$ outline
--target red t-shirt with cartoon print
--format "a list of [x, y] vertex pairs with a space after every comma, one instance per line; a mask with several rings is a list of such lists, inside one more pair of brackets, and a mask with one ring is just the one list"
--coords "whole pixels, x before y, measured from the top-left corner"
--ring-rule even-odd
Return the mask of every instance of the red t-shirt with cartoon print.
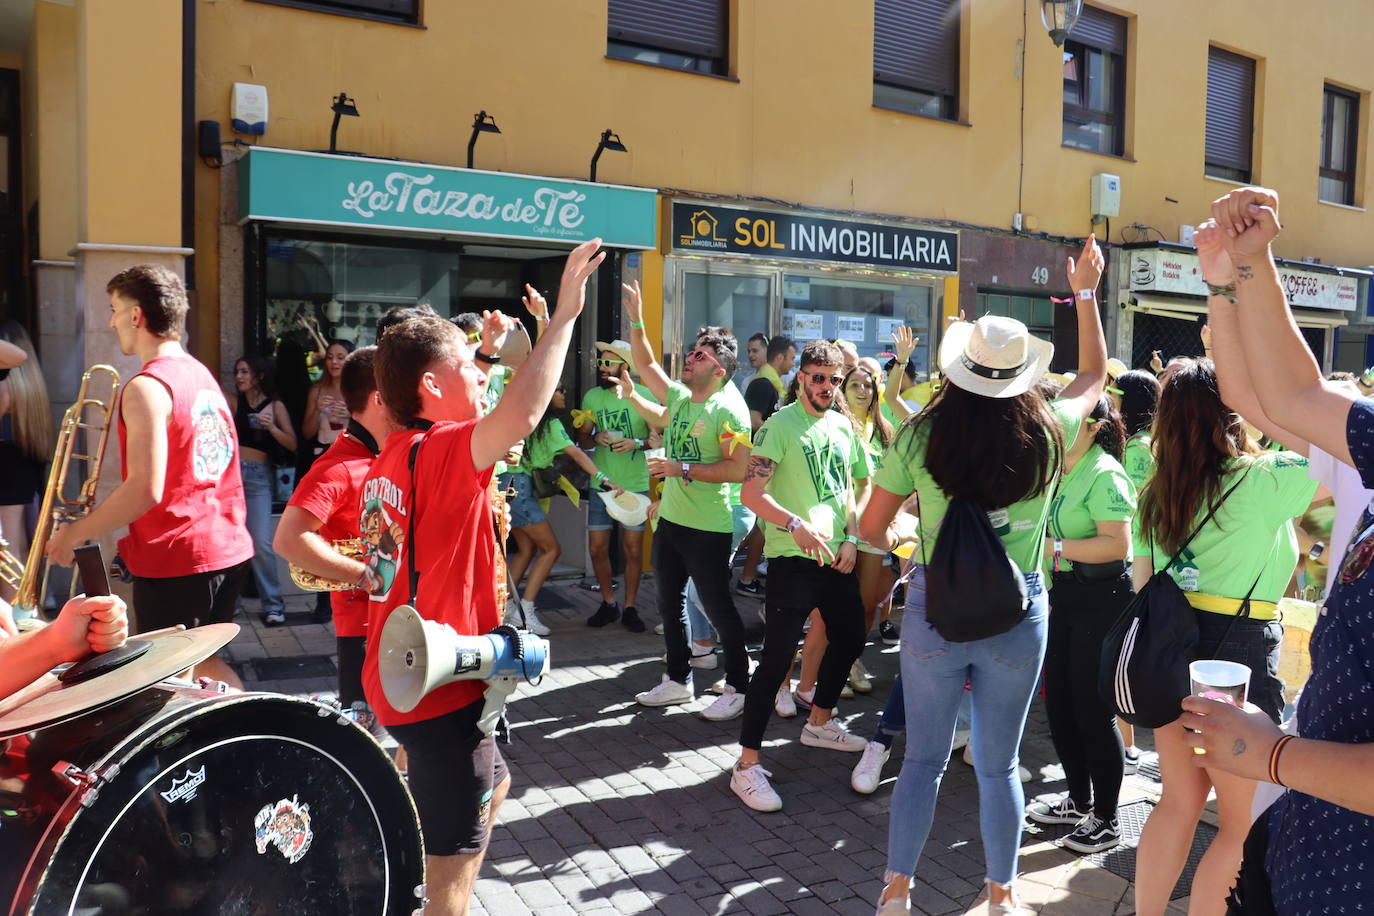
[[[450, 626], [460, 635], [483, 635], [501, 623], [496, 593], [494, 521], [488, 491], [493, 469], [474, 470], [470, 446], [477, 419], [461, 422], [441, 421], [425, 432], [407, 428], [390, 434], [365, 479], [359, 498], [359, 526], [369, 552], [368, 561], [377, 580], [370, 602], [363, 684], [367, 700], [384, 726], [407, 724], [440, 716], [482, 699], [486, 684], [479, 680], [458, 680], [434, 690], [409, 713], [401, 713], [388, 704], [381, 686], [378, 664], [380, 635], [390, 611], [409, 601], [409, 513], [414, 506], [415, 558], [420, 575], [415, 608], [424, 617]], [[415, 495], [411, 493], [412, 473], [408, 466], [412, 445], [423, 437], [414, 469]]]
[[[327, 542], [359, 537], [358, 515], [359, 501], [358, 496], [374, 457], [370, 448], [348, 433], [343, 433], [311, 466], [304, 478], [298, 483], [288, 505], [301, 508], [321, 522], [317, 534]], [[360, 637], [365, 635], [369, 603], [367, 593], [358, 589], [331, 592], [331, 604], [336, 635], [342, 637]]]

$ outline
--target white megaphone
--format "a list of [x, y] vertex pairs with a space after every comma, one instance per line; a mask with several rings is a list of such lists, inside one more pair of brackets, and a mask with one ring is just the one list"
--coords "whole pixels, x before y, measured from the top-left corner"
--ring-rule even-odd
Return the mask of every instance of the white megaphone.
[[457, 680], [476, 679], [488, 681], [487, 702], [479, 728], [487, 734], [494, 729], [505, 702], [520, 678], [531, 679], [547, 673], [551, 664], [548, 642], [530, 632], [503, 626], [481, 636], [460, 636], [448, 625], [423, 618], [413, 607], [403, 605], [396, 608], [385, 621], [379, 644], [379, 673], [383, 690], [389, 704], [402, 713], [412, 711], [425, 696], [438, 687]]

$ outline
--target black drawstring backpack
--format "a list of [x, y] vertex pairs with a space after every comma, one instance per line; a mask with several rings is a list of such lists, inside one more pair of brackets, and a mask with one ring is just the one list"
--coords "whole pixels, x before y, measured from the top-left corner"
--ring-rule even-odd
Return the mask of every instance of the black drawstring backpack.
[[[937, 543], [932, 555], [927, 559], [922, 538], [922, 561], [925, 565], [926, 616], [929, 623], [943, 639], [952, 642], [971, 642], [1006, 633], [1026, 618], [1030, 604], [1024, 577], [993, 528], [986, 513], [975, 501], [957, 496], [950, 501], [936, 536]], [[922, 513], [918, 494], [917, 512]]]

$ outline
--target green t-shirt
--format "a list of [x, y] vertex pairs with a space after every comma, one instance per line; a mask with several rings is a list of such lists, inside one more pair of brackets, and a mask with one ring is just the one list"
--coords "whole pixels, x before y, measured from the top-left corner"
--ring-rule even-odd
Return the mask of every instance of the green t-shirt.
[[[1095, 444], [1084, 455], [1069, 473], [1064, 476], [1051, 503], [1048, 531], [1050, 536], [1065, 539], [1081, 539], [1097, 536], [1096, 523], [1130, 521], [1134, 516], [1136, 504], [1136, 491], [1122, 465]], [[1066, 571], [1073, 567], [1070, 561], [1061, 558], [1060, 569]]]
[[[726, 385], [721, 392], [721, 396], [733, 405], [732, 409], [742, 410], [745, 417], [750, 417], [749, 409], [741, 391], [731, 385]], [[731, 507], [742, 506], [741, 495], [742, 483], [727, 483], [729, 503]], [[747, 436], [751, 436], [752, 423], [743, 431]], [[737, 426], [732, 421], [731, 430], [738, 430]]]
[[[837, 553], [846, 536], [848, 509], [855, 481], [868, 478], [871, 472], [868, 451], [855, 433], [851, 422], [836, 411], [827, 411], [820, 417], [812, 417], [798, 401], [774, 413], [755, 434], [753, 456], [771, 459], [776, 466], [767, 485], [768, 492], [782, 507], [820, 530], [830, 532], [829, 545], [832, 553]], [[778, 525], [761, 520], [765, 538], [765, 552], [768, 557], [805, 556], [790, 533]]]
[[[1276, 603], [1286, 590], [1297, 561], [1297, 544], [1290, 520], [1302, 515], [1308, 508], [1319, 484], [1308, 476], [1308, 459], [1292, 452], [1269, 452], [1231, 460], [1221, 484], [1221, 494], [1236, 484], [1238, 474], [1249, 465], [1251, 469], [1168, 572], [1182, 590], [1240, 600], [1255, 586], [1253, 599]], [[1143, 531], [1135, 534], [1133, 556], [1153, 558], [1149, 568], [1158, 572], [1171, 558], [1158, 547], [1153, 550]], [[1194, 526], [1204, 518], [1206, 507], [1200, 507], [1194, 518]]]
[[[728, 385], [702, 402], [693, 402], [689, 388], [679, 382], [669, 382], [667, 394], [668, 422], [664, 438], [667, 457], [671, 460], [693, 464], [711, 464], [723, 460], [721, 437], [731, 434], [725, 429], [748, 432], [752, 426], [742, 397], [733, 385]], [[679, 477], [669, 477], [664, 480], [659, 516], [678, 525], [704, 531], [731, 533], [733, 528], [729, 488], [726, 484], [713, 484], [698, 480], [687, 484]]]
[[[487, 367], [488, 386], [481, 403], [481, 412], [483, 416], [488, 415], [500, 399], [511, 371], [507, 366], [497, 364]], [[506, 461], [498, 459], [493, 465], [493, 474], [498, 476], [507, 472], [509, 468]]]
[[[949, 501], [924, 466], [930, 424], [922, 423], [911, 431], [900, 433], [886, 453], [874, 478], [874, 483], [891, 493], [902, 497], [919, 490], [921, 503], [920, 534], [925, 544], [926, 556], [934, 549], [936, 536]], [[1003, 542], [1011, 558], [1023, 572], [1036, 572], [1042, 569], [1045, 532], [1049, 505], [1054, 489], [1053, 485], [1039, 495], [1004, 508], [988, 511], [989, 519]], [[1066, 447], [1073, 444], [1082, 422], [1080, 417], [1056, 403], [1052, 408], [1063, 432]]]
[[[619, 398], [614, 391], [598, 387], [590, 390], [583, 396], [582, 409], [592, 411], [595, 415], [596, 431], [616, 431], [630, 439], [646, 439], [650, 431], [648, 423], [640, 416], [629, 401]], [[632, 492], [643, 493], [648, 491], [648, 473], [644, 450], [638, 449], [620, 454], [608, 446], [597, 445], [593, 454], [593, 462], [612, 482]], [[658, 403], [646, 386], [636, 384], [634, 390], [649, 401]]]
[[1125, 445], [1122, 465], [1138, 495], [1154, 472], [1154, 461], [1151, 450], [1151, 440], [1148, 433], [1142, 431], [1129, 437]]
[[529, 474], [535, 469], [551, 467], [554, 457], [568, 447], [574, 445], [562, 422], [555, 418], [537, 428], [526, 440], [522, 461], [519, 470], [524, 473]]

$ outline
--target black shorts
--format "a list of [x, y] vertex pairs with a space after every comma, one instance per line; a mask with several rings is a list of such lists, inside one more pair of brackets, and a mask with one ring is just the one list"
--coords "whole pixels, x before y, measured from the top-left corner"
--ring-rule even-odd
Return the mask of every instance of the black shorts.
[[[1232, 615], [1194, 609], [1199, 629], [1199, 638], [1193, 658], [1210, 658], [1244, 664], [1252, 670], [1247, 700], [1267, 714], [1276, 724], [1281, 722], [1282, 712], [1285, 707], [1284, 684], [1277, 674], [1283, 633], [1282, 625], [1276, 620], [1237, 619]], [[1228, 636], [1226, 628], [1234, 622]]]
[[491, 825], [491, 803], [497, 786], [508, 778], [507, 766], [493, 736], [481, 733], [476, 727], [485, 703], [480, 700], [438, 717], [414, 723], [388, 726], [389, 733], [403, 746], [407, 754], [409, 787], [419, 814], [427, 855], [444, 856], [481, 853], [487, 847]]
[[138, 634], [178, 625], [190, 628], [211, 623], [229, 622], [233, 618], [241, 587], [250, 567], [250, 561], [245, 561], [225, 569], [182, 576], [152, 578], [134, 577], [132, 615]]

